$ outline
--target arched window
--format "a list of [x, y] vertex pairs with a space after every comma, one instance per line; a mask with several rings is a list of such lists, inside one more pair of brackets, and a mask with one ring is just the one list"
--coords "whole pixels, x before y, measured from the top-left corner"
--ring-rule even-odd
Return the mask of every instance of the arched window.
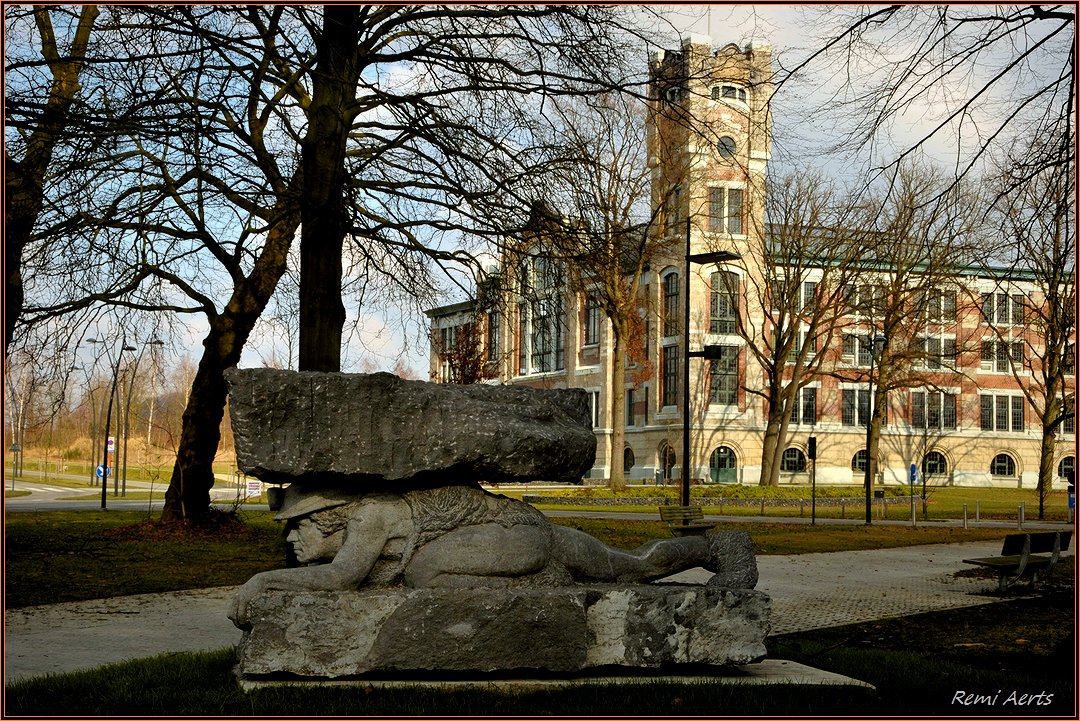
[[735, 157], [736, 147], [736, 142], [732, 137], [724, 135], [719, 138], [716, 145], [718, 154], [723, 158], [729, 159]]
[[802, 472], [806, 470], [806, 458], [802, 451], [796, 448], [788, 448], [783, 453], [781, 465], [781, 470], [785, 472]]
[[665, 444], [661, 450], [661, 463], [663, 471], [663, 476], [664, 480], [671, 480], [673, 477], [673, 469], [676, 464], [676, 455], [674, 449], [669, 445]]
[[730, 447], [722, 446], [715, 449], [711, 455], [710, 460], [710, 477], [713, 482], [734, 482], [736, 479], [736, 456], [734, 452]]
[[1075, 472], [1076, 458], [1073, 456], [1066, 456], [1059, 462], [1058, 469], [1058, 476], [1070, 480], [1075, 481]]
[[935, 451], [931, 451], [925, 455], [922, 461], [922, 471], [924, 476], [943, 475], [947, 474], [947, 461], [945, 457], [942, 453]]
[[851, 463], [851, 469], [865, 474], [867, 459], [867, 451], [863, 449], [857, 452], [852, 458]]
[[1015, 461], [1008, 454], [1002, 453], [995, 456], [990, 467], [990, 472], [992, 476], [1009, 477], [1015, 477], [1016, 473]]
[[726, 84], [722, 85], [712, 86], [710, 96], [712, 101], [716, 101], [722, 99], [733, 100], [737, 100], [743, 103], [748, 103], [748, 93], [747, 89], [739, 86]]
[[624, 473], [633, 467], [636, 459], [633, 450], [629, 447], [624, 448], [623, 465], [623, 469]]

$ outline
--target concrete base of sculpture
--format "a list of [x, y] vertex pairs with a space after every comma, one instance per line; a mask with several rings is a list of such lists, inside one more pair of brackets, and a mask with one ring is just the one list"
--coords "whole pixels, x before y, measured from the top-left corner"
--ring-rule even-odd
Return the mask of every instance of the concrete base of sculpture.
[[250, 622], [239, 648], [238, 675], [245, 681], [277, 678], [326, 679], [477, 674], [532, 676], [547, 674], [576, 674], [589, 671], [743, 665], [763, 659], [771, 606], [769, 596], [759, 591], [684, 585], [594, 585], [530, 589], [393, 589], [346, 592], [271, 591], [252, 601]]

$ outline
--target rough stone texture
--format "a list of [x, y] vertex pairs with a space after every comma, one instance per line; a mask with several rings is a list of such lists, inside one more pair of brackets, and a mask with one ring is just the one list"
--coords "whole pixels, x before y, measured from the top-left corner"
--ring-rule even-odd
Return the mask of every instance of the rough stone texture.
[[730, 531], [707, 533], [706, 537], [710, 550], [710, 556], [715, 559], [722, 559], [722, 564], [717, 566], [715, 574], [706, 584], [711, 587], [728, 588], [754, 588], [758, 580], [758, 567], [751, 537], [746, 531], [735, 530]]
[[598, 667], [649, 668], [682, 664], [741, 665], [764, 658], [771, 606], [768, 596], [753, 590], [728, 590], [687, 585], [595, 586], [554, 589], [397, 589], [350, 592], [268, 592], [252, 603], [252, 627], [245, 633], [239, 649], [239, 674], [248, 679], [287, 674], [305, 678], [343, 678], [390, 672], [579, 672]]
[[579, 480], [594, 462], [596, 440], [591, 428], [588, 396], [584, 390], [541, 390], [518, 386], [448, 385], [403, 380], [389, 373], [363, 374], [297, 372], [263, 368], [226, 371], [238, 466], [242, 471], [270, 482], [287, 482], [307, 477], [344, 479], [362, 486], [382, 480], [420, 482], [434, 484], [468, 481], [517, 482], [540, 480]]

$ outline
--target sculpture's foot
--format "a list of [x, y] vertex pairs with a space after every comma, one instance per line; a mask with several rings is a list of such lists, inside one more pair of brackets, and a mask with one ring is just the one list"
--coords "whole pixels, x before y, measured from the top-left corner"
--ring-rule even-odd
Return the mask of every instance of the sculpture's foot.
[[705, 537], [708, 549], [708, 559], [704, 567], [715, 574], [706, 584], [711, 587], [753, 589], [758, 581], [758, 571], [751, 539], [746, 531], [722, 531], [724, 532], [707, 533]]

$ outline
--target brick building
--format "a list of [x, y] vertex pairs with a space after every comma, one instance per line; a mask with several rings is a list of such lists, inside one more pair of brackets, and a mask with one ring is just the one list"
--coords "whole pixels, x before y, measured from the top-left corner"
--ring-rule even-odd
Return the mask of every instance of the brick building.
[[[692, 35], [679, 51], [658, 53], [651, 61], [654, 122], [649, 140], [655, 205], [664, 204], [660, 231], [670, 237], [670, 253], [654, 257], [640, 285], [646, 360], [621, 389], [610, 388], [611, 340], [607, 321], [589, 294], [569, 291], [558, 262], [540, 255], [501, 271], [507, 287], [506, 301], [487, 313], [468, 302], [429, 311], [435, 348], [444, 349], [455, 340], [454, 326], [480, 327], [492, 381], [547, 387], [580, 387], [590, 393], [598, 450], [592, 478], [608, 476], [612, 393], [620, 395], [625, 417], [624, 465], [627, 479], [680, 476], [682, 465], [682, 383], [690, 380], [691, 478], [709, 482], [759, 483], [767, 417], [766, 376], [754, 345], [768, 342], [745, 333], [745, 327], [765, 327], [780, 294], [768, 290], [785, 263], [769, 251], [785, 243], [785, 228], [764, 223], [763, 202], [765, 172], [771, 150], [771, 49], [766, 45], [712, 47], [710, 39]], [[1034, 311], [1047, 301], [1035, 277], [1013, 269], [955, 268], [946, 276], [904, 278], [904, 324], [888, 341], [904, 376], [884, 396], [886, 413], [878, 448], [877, 481], [892, 484], [908, 482], [912, 465], [929, 484], [1036, 486], [1043, 431], [1039, 416], [1044, 349]], [[840, 285], [828, 334], [808, 330], [798, 342], [811, 345], [804, 357], [817, 358], [814, 371], [786, 401], [780, 484], [809, 482], [808, 445], [815, 438], [817, 483], [862, 484], [866, 458], [866, 425], [872, 406], [872, 363], [886, 356], [876, 355], [872, 340], [882, 327], [874, 309], [897, 271], [870, 265]], [[788, 288], [802, 308], [824, 299], [818, 288], [829, 282], [829, 264], [802, 263]], [[1056, 482], [1075, 465], [1075, 421], [1069, 415], [1052, 438]], [[689, 338], [683, 337], [687, 244], [691, 255], [724, 250], [738, 260], [690, 266]], [[1067, 348], [1061, 405], [1071, 410], [1075, 389], [1074, 342]], [[445, 354], [432, 351], [431, 379], [449, 379]], [[710, 358], [692, 358], [686, 379], [685, 352], [710, 347]]]

